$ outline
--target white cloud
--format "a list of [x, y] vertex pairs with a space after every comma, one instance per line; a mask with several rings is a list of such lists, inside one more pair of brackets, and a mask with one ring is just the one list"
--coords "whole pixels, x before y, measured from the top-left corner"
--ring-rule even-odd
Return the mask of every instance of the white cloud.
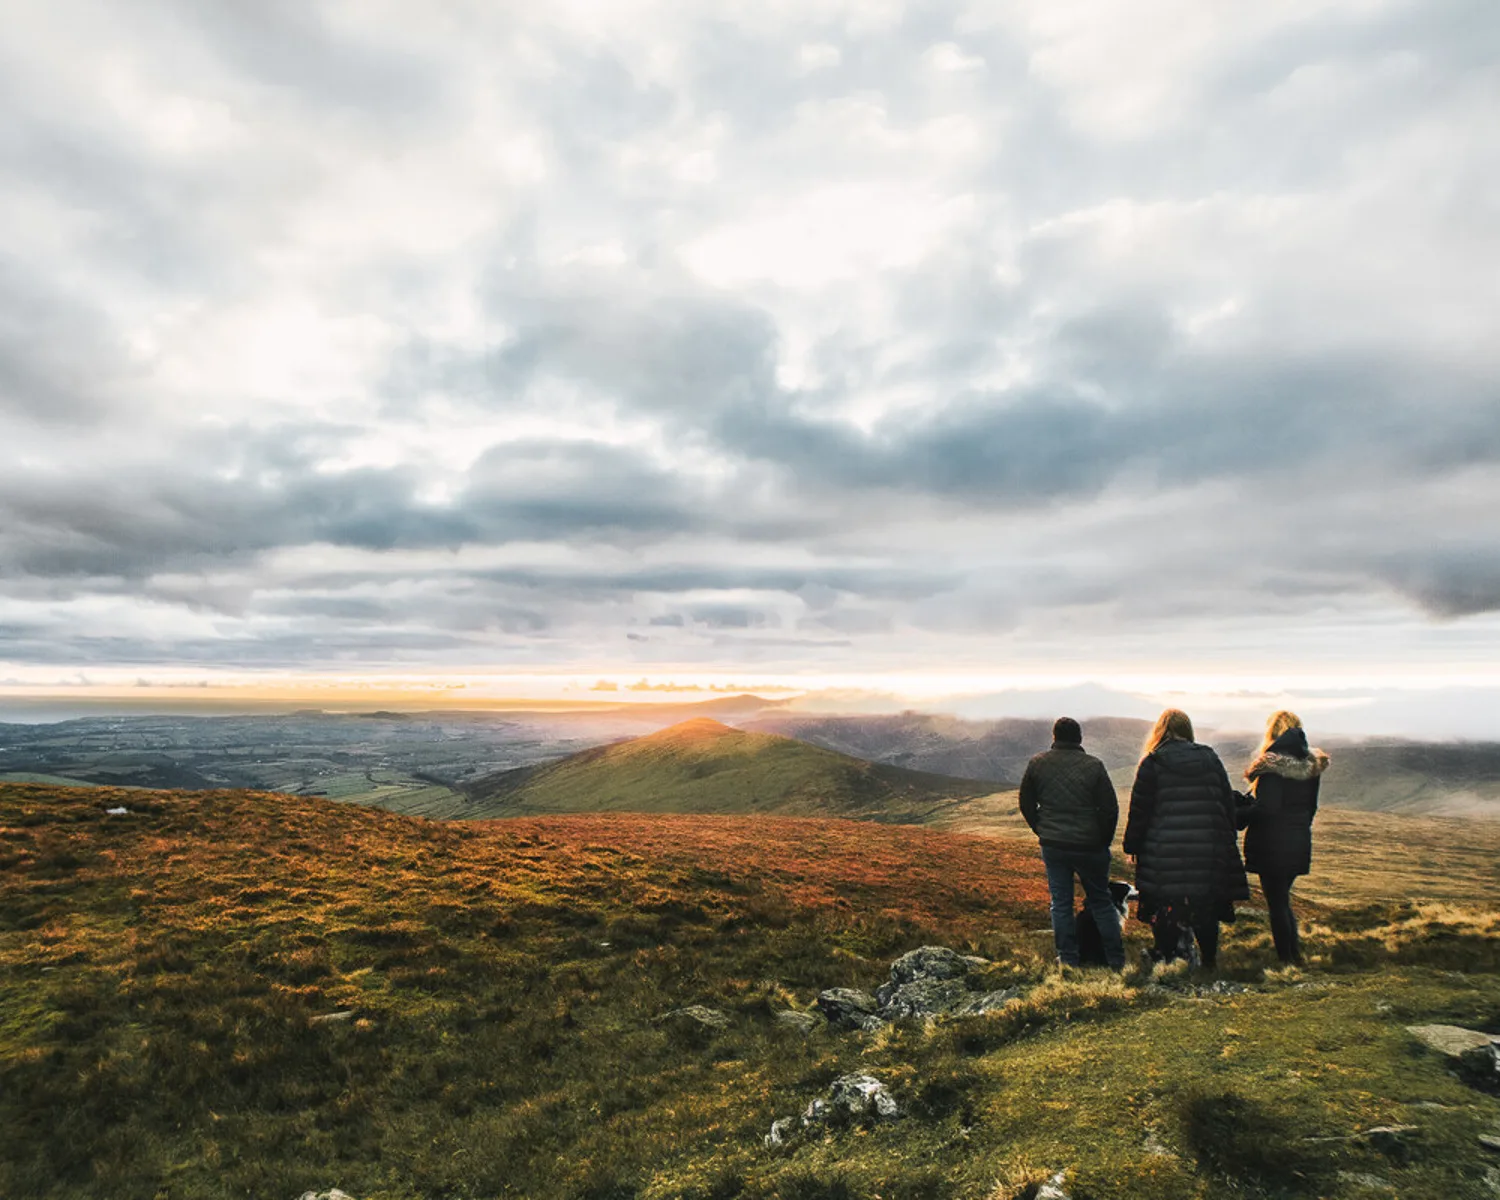
[[1493, 380], [1500, 337], [1500, 144], [1491, 6], [1393, 0], [1239, 3], [1020, 0], [949, 8], [848, 0], [683, 6], [660, 0], [515, 6], [378, 2], [216, 8], [163, 0], [139, 8], [69, 0], [13, 18], [2, 55], [8, 102], [0, 121], [0, 429], [12, 469], [0, 489], [1, 616], [16, 661], [307, 662], [350, 655], [401, 660], [778, 662], [788, 668], [952, 660], [1211, 663], [1228, 672], [1271, 656], [1346, 668], [1351, 657], [1493, 663], [1500, 552], [1489, 529], [1500, 437]]

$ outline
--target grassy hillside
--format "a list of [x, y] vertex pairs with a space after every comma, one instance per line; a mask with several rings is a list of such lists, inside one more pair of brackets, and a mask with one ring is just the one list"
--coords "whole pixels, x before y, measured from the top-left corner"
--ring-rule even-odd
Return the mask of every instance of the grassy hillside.
[[[1168, 974], [1063, 978], [1050, 966], [1044, 891], [1032, 844], [861, 822], [773, 818], [599, 815], [434, 823], [317, 799], [238, 792], [168, 793], [0, 785], [0, 1196], [112, 1198], [288, 1197], [336, 1186], [363, 1200], [504, 1197], [568, 1200], [1012, 1200], [1062, 1170], [1075, 1199], [1485, 1196], [1496, 1159], [1476, 1139], [1500, 1127], [1500, 1100], [1468, 1086], [1403, 1031], [1428, 1020], [1500, 1028], [1500, 923], [1490, 862], [1456, 858], [1451, 875], [1472, 901], [1306, 906], [1310, 970], [1272, 973], [1264, 916], [1248, 912], [1231, 928], [1218, 980]], [[996, 1014], [861, 1033], [787, 1029], [773, 1014], [808, 1007], [822, 987], [878, 985], [896, 954], [933, 941], [987, 956], [982, 982], [1023, 991]], [[848, 1071], [869, 1072], [888, 1084], [906, 1115], [892, 1124], [826, 1126], [772, 1151], [761, 1140], [774, 1118], [793, 1116]], [[1368, 839], [1326, 839], [1323, 872], [1357, 871]], [[663, 1017], [698, 1002], [728, 1015], [718, 1031]], [[1392, 1140], [1357, 1136], [1380, 1124], [1413, 1127]]]
[[784, 737], [737, 730], [712, 719], [697, 718], [641, 738], [588, 750], [549, 764], [497, 773], [465, 786], [472, 803], [459, 816], [483, 816], [596, 811], [740, 813], [854, 817], [899, 823], [921, 823], [959, 799], [988, 792], [993, 785], [867, 762]]

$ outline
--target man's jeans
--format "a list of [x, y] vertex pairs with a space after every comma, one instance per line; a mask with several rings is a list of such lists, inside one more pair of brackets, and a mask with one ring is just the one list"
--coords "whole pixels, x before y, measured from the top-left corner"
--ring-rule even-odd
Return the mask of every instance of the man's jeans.
[[1058, 960], [1065, 965], [1079, 966], [1079, 946], [1074, 906], [1074, 876], [1081, 880], [1085, 893], [1085, 902], [1099, 929], [1107, 963], [1116, 970], [1124, 967], [1125, 961], [1119, 914], [1112, 900], [1109, 889], [1110, 853], [1108, 849], [1083, 850], [1041, 846], [1051, 898], [1051, 920]]

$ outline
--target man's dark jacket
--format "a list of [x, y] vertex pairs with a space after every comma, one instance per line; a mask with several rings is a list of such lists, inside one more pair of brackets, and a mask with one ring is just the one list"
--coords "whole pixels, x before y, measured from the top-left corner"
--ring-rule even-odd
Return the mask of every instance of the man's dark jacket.
[[1020, 786], [1019, 801], [1021, 813], [1044, 846], [1068, 849], [1094, 850], [1108, 847], [1112, 842], [1118, 819], [1118, 803], [1114, 787], [1101, 761], [1083, 751], [1081, 745], [1055, 741], [1051, 749], [1030, 759]]
[[1248, 898], [1248, 884], [1237, 846], [1235, 796], [1222, 763], [1212, 748], [1189, 741], [1170, 740], [1140, 762], [1133, 788], [1124, 842], [1125, 853], [1138, 856], [1136, 884], [1143, 896], [1163, 901], [1223, 901]]
[[1309, 873], [1311, 857], [1311, 827], [1318, 805], [1320, 777], [1330, 761], [1323, 751], [1310, 748], [1303, 728], [1292, 728], [1277, 738], [1246, 772], [1256, 800], [1244, 844], [1246, 869], [1260, 874], [1290, 877]]

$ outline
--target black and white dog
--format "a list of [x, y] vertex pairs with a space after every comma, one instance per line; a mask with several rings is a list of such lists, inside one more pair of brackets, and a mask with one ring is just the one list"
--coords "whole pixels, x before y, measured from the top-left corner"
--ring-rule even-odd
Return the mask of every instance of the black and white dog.
[[[1102, 938], [1096, 920], [1085, 904], [1076, 914], [1076, 922], [1080, 964], [1103, 966], [1107, 964]], [[1109, 887], [1112, 900], [1122, 921], [1126, 918], [1128, 901], [1139, 895], [1136, 888], [1126, 881], [1111, 881]]]

